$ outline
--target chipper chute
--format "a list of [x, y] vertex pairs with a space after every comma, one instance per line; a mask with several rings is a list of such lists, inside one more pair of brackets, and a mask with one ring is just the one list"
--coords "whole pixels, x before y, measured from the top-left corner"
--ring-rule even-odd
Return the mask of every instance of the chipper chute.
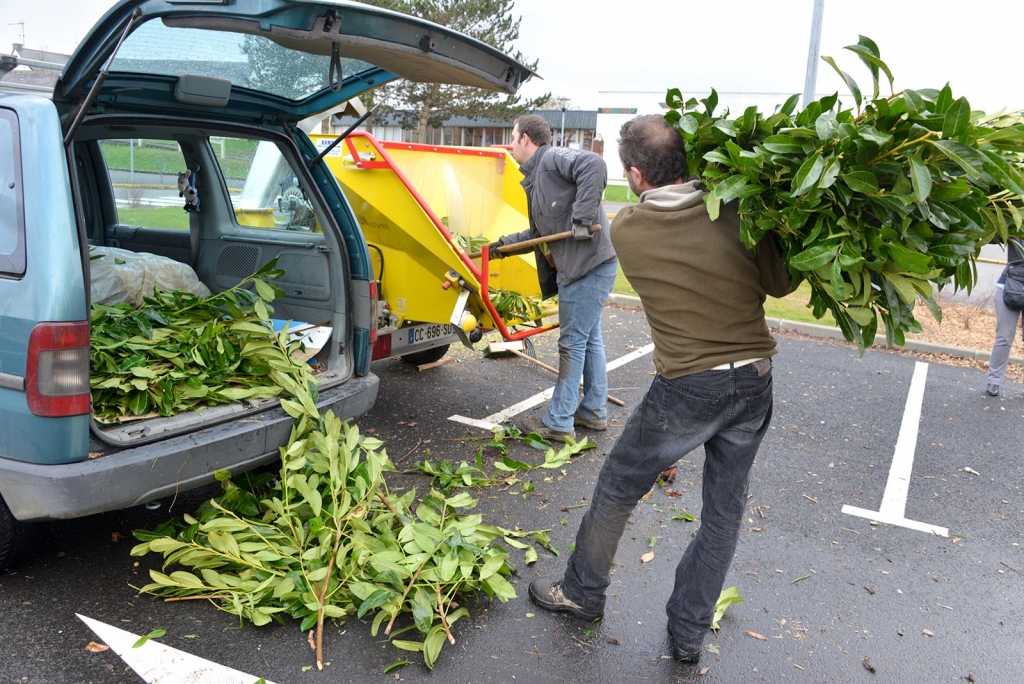
[[[533, 254], [512, 256], [491, 262], [479, 248], [507, 234], [523, 231], [528, 227], [527, 206], [516, 163], [506, 149], [441, 146], [379, 141], [366, 132], [354, 132], [324, 158], [345, 192], [366, 238], [380, 284], [380, 295], [399, 327], [408, 322], [452, 323], [470, 334], [497, 329], [505, 340], [517, 340], [551, 329], [558, 324], [542, 325], [541, 318], [557, 313], [557, 305], [551, 300], [542, 302]], [[534, 298], [539, 309], [530, 316], [501, 318], [490, 295], [495, 290], [513, 291], [525, 298]], [[328, 136], [311, 136], [320, 147], [327, 147], [335, 139]]]

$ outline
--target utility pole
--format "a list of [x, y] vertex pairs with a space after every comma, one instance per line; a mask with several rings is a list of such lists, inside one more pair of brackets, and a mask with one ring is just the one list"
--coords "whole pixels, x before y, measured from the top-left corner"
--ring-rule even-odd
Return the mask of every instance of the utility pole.
[[814, 98], [820, 49], [822, 21], [824, 6], [824, 0], [815, 0], [814, 4], [810, 40], [802, 101], [802, 105], [805, 109]]
[[10, 26], [20, 26], [20, 30], [21, 38], [20, 43], [24, 48], [25, 42], [25, 21], [19, 22], [12, 22], [7, 24]]
[[565, 117], [566, 107], [562, 105], [561, 110], [562, 114], [561, 123], [560, 146], [565, 147], [565, 140], [564, 136], [565, 128]]

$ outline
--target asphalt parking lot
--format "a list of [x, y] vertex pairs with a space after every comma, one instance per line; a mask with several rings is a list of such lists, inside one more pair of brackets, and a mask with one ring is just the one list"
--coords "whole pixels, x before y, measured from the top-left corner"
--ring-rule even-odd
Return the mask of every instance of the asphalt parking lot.
[[[543, 551], [533, 567], [522, 563], [522, 551], [511, 550], [519, 569], [517, 600], [473, 605], [431, 672], [418, 661], [385, 674], [383, 669], [406, 657], [355, 619], [327, 628], [325, 673], [309, 670], [313, 655], [295, 623], [255, 628], [202, 602], [164, 604], [135, 593], [156, 561], [130, 558], [131, 529], [152, 527], [168, 517], [167, 507], [131, 510], [37, 528], [33, 552], [19, 568], [0, 575], [1, 682], [143, 682], [112, 650], [93, 654], [85, 646], [100, 639], [75, 614], [140, 635], [164, 628], [163, 644], [270, 682], [442, 681], [447, 682], [857, 682], [1016, 682], [1022, 679], [1020, 636], [1024, 611], [1024, 460], [1018, 445], [1024, 418], [1024, 386], [1008, 383], [1001, 398], [985, 398], [983, 372], [884, 351], [870, 351], [862, 358], [848, 345], [781, 334], [775, 365], [775, 415], [752, 475], [747, 517], [727, 586], [737, 586], [745, 601], [730, 607], [697, 666], [680, 666], [667, 657], [664, 608], [676, 562], [700, 521], [686, 522], [684, 512], [699, 517], [701, 453], [682, 459], [676, 483], [656, 488], [638, 507], [619, 550], [605, 619], [593, 625], [537, 610], [526, 597], [526, 584], [535, 577], [560, 574], [605, 452], [651, 380], [650, 341], [641, 312], [606, 306], [604, 324], [608, 360], [631, 359], [609, 371], [611, 393], [625, 400], [626, 408], [610, 406], [611, 430], [595, 436], [599, 446], [545, 477], [532, 470], [532, 493], [518, 487], [476, 489], [485, 522], [526, 529], [548, 528], [559, 557]], [[451, 417], [481, 420], [500, 415], [551, 387], [553, 375], [519, 358], [485, 358], [479, 350], [452, 349], [453, 362], [424, 372], [394, 360], [374, 366], [382, 381], [378, 404], [357, 422], [382, 440], [400, 472], [420, 458], [470, 460], [483, 431]], [[429, 488], [426, 476], [398, 472], [388, 481], [392, 489]], [[549, 334], [536, 342], [537, 358], [556, 364], [555, 337]], [[182, 514], [212, 492], [206, 489], [178, 498], [173, 514]], [[525, 460], [542, 458], [541, 453], [515, 443], [512, 456]]]

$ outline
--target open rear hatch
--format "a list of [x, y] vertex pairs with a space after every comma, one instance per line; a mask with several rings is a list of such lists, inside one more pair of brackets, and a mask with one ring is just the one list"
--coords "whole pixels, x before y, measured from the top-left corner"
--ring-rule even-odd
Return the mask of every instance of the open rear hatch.
[[[85, 38], [67, 64], [52, 94], [62, 118], [66, 135], [91, 117], [100, 115], [186, 117], [200, 130], [205, 124], [274, 127], [278, 133], [315, 114], [337, 107], [360, 93], [396, 79], [477, 87], [513, 94], [533, 72], [485, 43], [423, 20], [359, 3], [294, 0], [125, 0], [112, 7]], [[262, 399], [202, 409], [170, 417], [150, 417], [114, 425], [97, 425], [100, 439], [111, 447], [136, 446], [259, 413], [278, 405], [278, 399]], [[345, 381], [344, 375], [329, 370], [320, 377], [323, 389]], [[82, 253], [88, 273], [88, 254]]]

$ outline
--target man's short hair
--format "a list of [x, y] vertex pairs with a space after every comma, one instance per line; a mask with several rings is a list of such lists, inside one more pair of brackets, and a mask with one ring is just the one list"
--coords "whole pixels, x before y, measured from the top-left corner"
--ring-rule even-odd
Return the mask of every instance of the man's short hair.
[[535, 114], [521, 116], [515, 120], [515, 125], [518, 126], [519, 135], [527, 134], [533, 143], [538, 146], [547, 145], [551, 143], [552, 136], [550, 127], [543, 117]]
[[651, 185], [657, 187], [663, 186], [687, 175], [687, 158], [684, 140], [680, 131], [668, 123], [662, 115], [653, 114], [634, 118], [622, 125], [620, 131], [619, 146], [618, 150], [621, 161], [626, 168], [635, 167], [641, 171], [645, 180]]

